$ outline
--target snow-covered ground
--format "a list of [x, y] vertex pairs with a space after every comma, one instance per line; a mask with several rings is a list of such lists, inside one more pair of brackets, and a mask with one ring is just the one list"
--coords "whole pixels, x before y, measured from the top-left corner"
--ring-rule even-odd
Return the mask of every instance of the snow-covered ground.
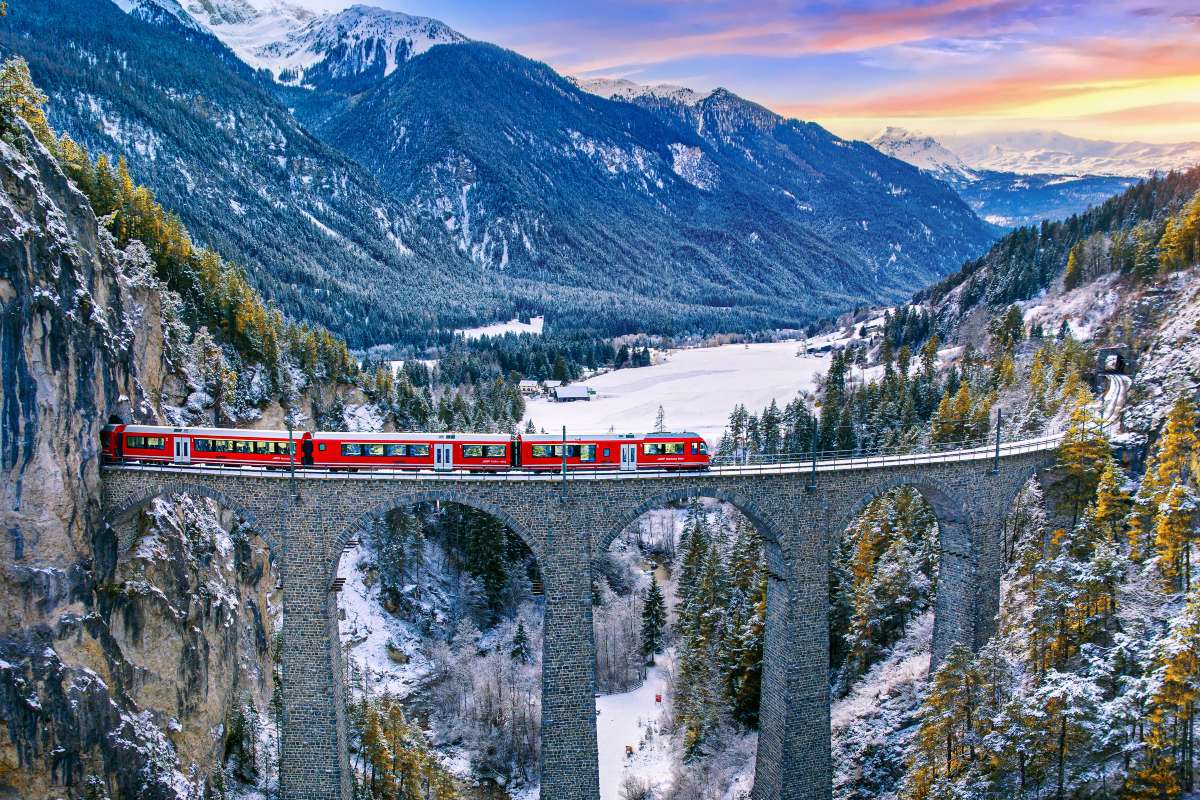
[[[715, 446], [735, 405], [742, 402], [755, 414], [775, 399], [782, 407], [804, 389], [813, 389], [815, 376], [828, 371], [829, 353], [797, 357], [800, 342], [784, 342], [676, 350], [669, 352], [661, 362], [649, 367], [616, 370], [593, 377], [584, 383], [596, 392], [589, 402], [559, 403], [542, 397], [527, 402], [526, 420], [532, 420], [539, 429], [556, 432], [565, 424], [569, 432], [586, 433], [652, 431], [660, 404], [663, 408], [667, 429], [695, 431]], [[813, 339], [809, 346], [818, 346], [826, 341]]]
[[431, 666], [419, 646], [420, 634], [405, 622], [385, 612], [380, 602], [378, 581], [366, 586], [364, 571], [358, 565], [364, 553], [362, 544], [345, 553], [339, 562], [338, 577], [346, 580], [338, 599], [340, 637], [352, 672], [365, 677], [368, 690], [375, 696], [386, 692], [401, 698], [406, 697], [428, 677]]
[[[600, 794], [601, 800], [620, 800], [620, 786], [626, 774], [633, 774], [651, 781], [655, 787], [665, 786], [671, 772], [670, 738], [659, 733], [664, 704], [655, 702], [656, 695], [667, 698], [668, 670], [671, 656], [669, 652], [658, 657], [658, 666], [648, 668], [646, 679], [640, 687], [629, 692], [596, 697]], [[626, 744], [634, 748], [634, 756], [626, 756]]]
[[1050, 292], [1044, 291], [1031, 300], [1020, 303], [1025, 323], [1029, 325], [1040, 323], [1046, 336], [1056, 336], [1062, 320], [1068, 320], [1073, 338], [1082, 341], [1089, 341], [1098, 327], [1109, 321], [1119, 304], [1120, 295], [1115, 285], [1120, 279], [1119, 273], [1110, 273], [1070, 291], [1051, 296]]
[[461, 334], [468, 340], [478, 339], [484, 336], [502, 336], [507, 333], [539, 335], [543, 332], [544, 317], [532, 317], [528, 323], [524, 323], [516, 319], [478, 327], [456, 330], [455, 332]]

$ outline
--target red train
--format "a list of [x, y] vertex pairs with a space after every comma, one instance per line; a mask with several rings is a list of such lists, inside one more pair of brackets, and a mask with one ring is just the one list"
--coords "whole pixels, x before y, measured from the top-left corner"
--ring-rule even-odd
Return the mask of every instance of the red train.
[[293, 460], [289, 448], [295, 446], [295, 467], [330, 469], [396, 469], [450, 471], [561, 471], [565, 446], [567, 470], [706, 469], [711, 459], [704, 439], [693, 433], [613, 434], [562, 438], [551, 435], [506, 435], [459, 433], [325, 433], [297, 432], [291, 440], [286, 431], [202, 428], [179, 428], [118, 424], [106, 426], [101, 433], [103, 458], [108, 463], [142, 463], [211, 464], [289, 468]]

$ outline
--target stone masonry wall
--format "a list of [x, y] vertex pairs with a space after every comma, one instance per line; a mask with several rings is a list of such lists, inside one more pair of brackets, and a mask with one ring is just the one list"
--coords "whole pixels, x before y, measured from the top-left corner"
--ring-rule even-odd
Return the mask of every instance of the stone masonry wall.
[[828, 800], [831, 794], [828, 676], [828, 575], [831, 552], [840, 533], [872, 498], [899, 485], [914, 485], [931, 504], [939, 521], [942, 554], [933, 649], [934, 664], [956, 641], [978, 648], [994, 630], [1002, 565], [1000, 524], [1015, 495], [1046, 458], [1044, 453], [1005, 457], [996, 471], [990, 460], [794, 473], [588, 476], [563, 482], [523, 476], [502, 480], [464, 475], [376, 477], [351, 473], [336, 477], [300, 477], [293, 484], [286, 475], [234, 474], [194, 469], [161, 471], [111, 468], [103, 471], [105, 507], [110, 519], [120, 518], [157, 496], [192, 493], [213, 497], [248, 520], [281, 556], [284, 605], [282, 791], [286, 800], [350, 800], [350, 780], [336, 628], [336, 595], [330, 587], [343, 548], [372, 516], [400, 505], [441, 500], [465, 504], [497, 516], [532, 549], [545, 580], [546, 602], [543, 664], [542, 793], [543, 800], [594, 800], [598, 799], [590, 567], [621, 530], [644, 512], [673, 500], [707, 496], [731, 503], [757, 525], [766, 539], [770, 572], [759, 746], [754, 800]]

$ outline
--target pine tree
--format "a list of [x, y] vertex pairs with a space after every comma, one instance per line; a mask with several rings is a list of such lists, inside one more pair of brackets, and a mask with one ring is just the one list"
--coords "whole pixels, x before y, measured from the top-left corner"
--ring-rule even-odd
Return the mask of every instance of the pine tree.
[[1082, 283], [1083, 275], [1083, 268], [1081, 255], [1082, 247], [1082, 243], [1077, 243], [1069, 252], [1067, 264], [1064, 274], [1064, 289], [1069, 291], [1077, 287]]
[[649, 664], [654, 664], [654, 655], [662, 651], [663, 635], [666, 623], [666, 614], [665, 601], [655, 575], [652, 574], [651, 584], [647, 592], [643, 603], [641, 635], [642, 642], [641, 649], [642, 654]]
[[1081, 512], [1094, 495], [1101, 473], [1111, 457], [1111, 451], [1100, 427], [1099, 421], [1083, 401], [1078, 401], [1070, 415], [1068, 426], [1058, 450], [1058, 467], [1064, 476], [1057, 488], [1061, 501], [1071, 511], [1073, 528], [1077, 523]]
[[973, 718], [979, 699], [978, 677], [973, 669], [970, 651], [960, 643], [955, 643], [932, 678], [930, 688], [921, 706], [920, 720], [909, 768], [901, 795], [908, 800], [926, 800], [956, 796], [952, 789], [953, 781], [975, 757], [974, 746], [975, 735]]
[[527, 632], [522, 619], [518, 619], [518, 624], [512, 642], [510, 652], [510, 656], [513, 660], [523, 664], [527, 664], [531, 662], [532, 658], [529, 646], [529, 640]]

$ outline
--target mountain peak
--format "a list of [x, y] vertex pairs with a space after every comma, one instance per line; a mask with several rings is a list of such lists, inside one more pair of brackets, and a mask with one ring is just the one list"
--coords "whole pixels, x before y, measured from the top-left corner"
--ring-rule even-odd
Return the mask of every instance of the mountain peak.
[[667, 83], [648, 85], [621, 78], [582, 78], [570, 77], [570, 81], [583, 91], [609, 99], [631, 101], [640, 98], [650, 97], [670, 100], [689, 106], [693, 106], [710, 96], [712, 93], [698, 92], [689, 88]]
[[977, 180], [976, 176], [957, 155], [945, 147], [935, 138], [897, 126], [888, 126], [867, 143], [885, 154], [906, 162], [935, 176], [952, 182]]
[[299, 85], [358, 78], [365, 75], [385, 77], [393, 72], [398, 64], [423, 53], [435, 45], [467, 42], [467, 38], [438, 20], [361, 4], [357, 4], [336, 12], [318, 14], [286, 0], [186, 0], [189, 14], [203, 22], [243, 60], [254, 68], [269, 70], [278, 82]]

